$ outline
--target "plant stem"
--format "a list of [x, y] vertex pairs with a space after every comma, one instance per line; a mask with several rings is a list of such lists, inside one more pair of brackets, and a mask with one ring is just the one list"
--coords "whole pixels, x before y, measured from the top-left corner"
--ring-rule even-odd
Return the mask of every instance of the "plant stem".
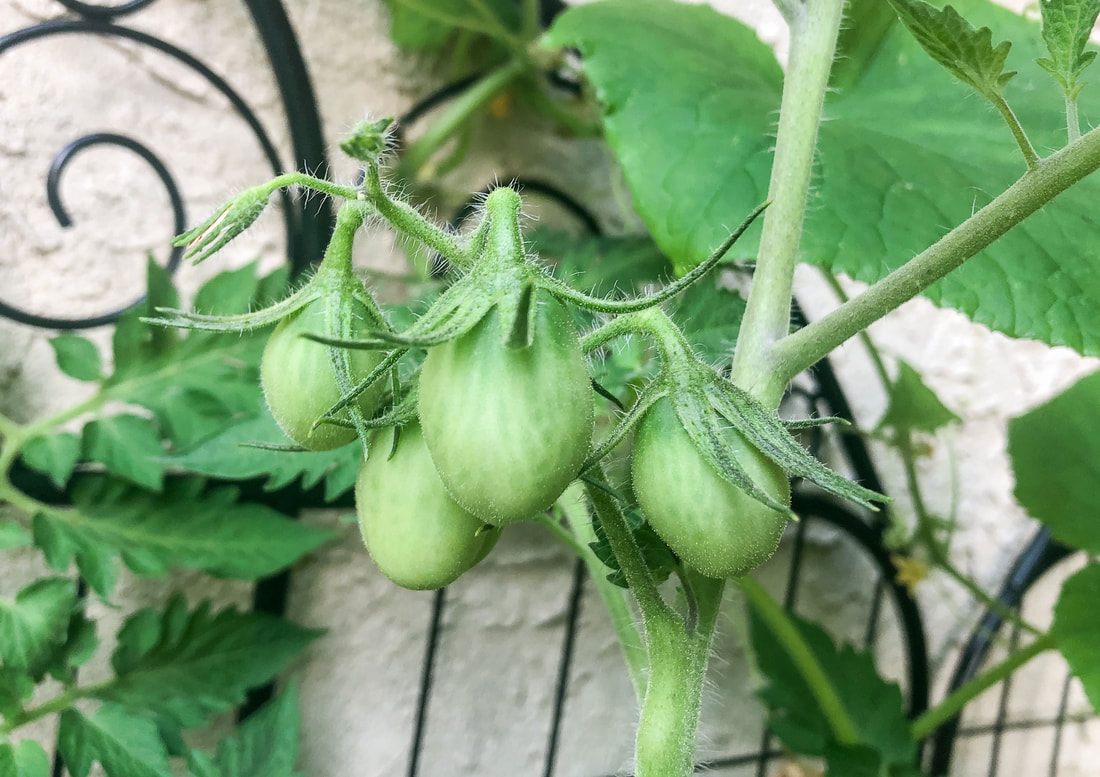
[[465, 122], [514, 80], [527, 70], [528, 64], [526, 60], [516, 57], [495, 70], [491, 71], [452, 101], [442, 113], [419, 138], [409, 144], [395, 170], [395, 176], [400, 180], [411, 180], [429, 159], [454, 133]]
[[759, 583], [750, 577], [743, 577], [738, 582], [749, 603], [760, 616], [784, 648], [804, 679], [839, 744], [856, 744], [858, 737], [857, 730], [835, 689], [793, 621], [784, 610]]
[[926, 289], [962, 264], [1058, 195], [1100, 167], [1100, 132], [1100, 128], [1091, 131], [1072, 144], [1039, 162], [1036, 168], [1026, 173], [1002, 194], [920, 254], [826, 316], [791, 334], [775, 345], [772, 357], [773, 380], [781, 385], [815, 363], [848, 339]]
[[778, 385], [761, 367], [768, 363], [773, 344], [789, 333], [793, 275], [799, 247], [818, 131], [831, 67], [843, 14], [844, 0], [806, 0], [805, 4], [792, 8], [790, 58], [785, 78], [769, 192], [772, 203], [765, 215], [757, 265], [745, 314], [734, 353], [732, 381], [771, 407], [778, 406], [786, 380]]
[[1081, 138], [1081, 136], [1076, 95], [1067, 90], [1065, 93], [1065, 109], [1067, 120], [1067, 131], [1068, 143], [1072, 144]]
[[3, 414], [0, 414], [0, 437], [7, 439], [17, 435], [23, 426], [12, 419]]
[[1056, 647], [1052, 635], [1044, 634], [1029, 645], [1013, 654], [1000, 663], [961, 686], [936, 706], [928, 710], [913, 722], [911, 732], [913, 739], [919, 741], [930, 735], [941, 725], [959, 713], [968, 702], [1013, 673], [1033, 658], [1045, 651]]
[[23, 711], [6, 722], [0, 725], [0, 735], [5, 735], [27, 724], [51, 714], [62, 712], [72, 707], [78, 700], [93, 697], [111, 685], [113, 680], [98, 684], [77, 688], [71, 688], [39, 706]]
[[1028, 170], [1034, 170], [1039, 162], [1039, 158], [1018, 119], [1002, 95], [996, 94], [990, 97], [997, 110], [1001, 113], [1024, 157]]

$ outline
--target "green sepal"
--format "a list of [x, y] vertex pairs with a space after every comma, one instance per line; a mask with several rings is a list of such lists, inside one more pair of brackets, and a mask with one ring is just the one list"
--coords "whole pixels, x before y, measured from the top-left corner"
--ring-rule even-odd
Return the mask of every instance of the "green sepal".
[[310, 283], [281, 301], [261, 310], [242, 314], [221, 316], [207, 315], [167, 308], [156, 307], [160, 317], [143, 317], [139, 319], [144, 323], [160, 326], [225, 333], [241, 333], [276, 324], [321, 297], [321, 292]]
[[171, 241], [173, 246], [188, 248], [184, 258], [191, 258], [197, 264], [215, 254], [254, 223], [264, 211], [272, 194], [279, 186], [269, 183], [247, 189], [219, 208], [213, 215], [200, 225], [179, 235]]
[[658, 378], [646, 385], [629, 411], [625, 412], [612, 430], [604, 440], [592, 450], [581, 469], [582, 474], [595, 466], [619, 444], [650, 407], [660, 399], [668, 395], [669, 390], [663, 379]]

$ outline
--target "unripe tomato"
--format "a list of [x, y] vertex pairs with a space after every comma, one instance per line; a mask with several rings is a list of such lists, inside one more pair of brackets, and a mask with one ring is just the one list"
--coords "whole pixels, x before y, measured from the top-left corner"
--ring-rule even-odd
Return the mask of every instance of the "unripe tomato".
[[[342, 397], [335, 377], [328, 347], [300, 336], [305, 333], [327, 335], [324, 300], [316, 300], [280, 322], [267, 341], [261, 361], [261, 384], [273, 417], [287, 436], [303, 447], [315, 451], [331, 450], [355, 440], [355, 430], [325, 423], [312, 430], [313, 423]], [[385, 356], [375, 351], [350, 350], [352, 384], [366, 377]], [[359, 396], [358, 405], [365, 415], [371, 415], [377, 407], [385, 388], [385, 381], [380, 381]], [[366, 320], [366, 310], [357, 301], [354, 308], [362, 320]]]
[[495, 308], [467, 334], [429, 350], [420, 378], [419, 411], [425, 440], [444, 485], [457, 502], [486, 522], [498, 526], [525, 519], [549, 508], [578, 474], [590, 448], [594, 421], [594, 400], [589, 375], [570, 313], [555, 297], [538, 292], [532, 345], [519, 348], [508, 347], [502, 340], [500, 318]]
[[387, 459], [392, 445], [393, 429], [387, 429], [375, 436], [370, 454], [361, 466], [355, 488], [357, 512], [364, 543], [373, 560], [386, 577], [402, 587], [417, 590], [436, 589], [449, 584], [485, 557], [494, 546], [500, 534], [500, 529], [486, 529], [484, 523], [459, 506], [448, 494], [436, 473], [418, 425], [412, 424], [402, 428], [394, 455]]
[[[743, 576], [775, 554], [786, 523], [786, 516], [757, 501], [727, 481], [701, 456], [676, 414], [668, 399], [660, 399], [640, 420], [634, 440], [632, 459], [633, 487], [639, 504], [653, 529], [682, 560], [706, 576], [718, 578]], [[781, 504], [790, 504], [790, 486], [785, 472], [731, 428], [724, 433], [732, 454], [754, 483]]]

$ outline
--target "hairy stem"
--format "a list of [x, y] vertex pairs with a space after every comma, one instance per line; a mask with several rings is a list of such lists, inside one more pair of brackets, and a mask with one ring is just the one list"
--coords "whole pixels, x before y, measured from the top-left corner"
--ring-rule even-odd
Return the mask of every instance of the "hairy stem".
[[765, 368], [774, 344], [789, 332], [793, 275], [798, 253], [819, 125], [843, 12], [844, 0], [807, 0], [791, 9], [791, 53], [785, 79], [769, 192], [772, 203], [765, 216], [757, 263], [747, 307], [736, 345], [732, 375], [732, 381], [771, 407], [777, 406], [785, 385], [770, 379]]
[[775, 344], [771, 373], [773, 381], [780, 386], [827, 355], [835, 348], [951, 272], [1061, 193], [1100, 167], [1100, 132], [1100, 128], [1091, 131], [1072, 144], [1041, 161], [1002, 194], [916, 257], [831, 313]]
[[856, 744], [858, 736], [856, 728], [831, 681], [822, 668], [812, 650], [803, 638], [795, 623], [759, 583], [750, 577], [739, 579], [740, 586], [750, 604], [782, 645], [804, 679], [837, 741], [842, 744]]
[[1068, 143], [1073, 143], [1080, 139], [1081, 135], [1076, 95], [1066, 90], [1065, 97], [1065, 111], [1067, 119], [1067, 131]]
[[998, 94], [990, 98], [993, 104], [1003, 117], [1024, 157], [1028, 170], [1034, 170], [1039, 162], [1039, 158], [1027, 135], [1015, 114], [1002, 95]]
[[974, 678], [956, 690], [936, 706], [928, 710], [913, 722], [911, 732], [913, 739], [920, 741], [934, 732], [937, 728], [960, 712], [966, 704], [989, 688], [1002, 681], [1039, 654], [1055, 647], [1054, 638], [1047, 633], [993, 667]]

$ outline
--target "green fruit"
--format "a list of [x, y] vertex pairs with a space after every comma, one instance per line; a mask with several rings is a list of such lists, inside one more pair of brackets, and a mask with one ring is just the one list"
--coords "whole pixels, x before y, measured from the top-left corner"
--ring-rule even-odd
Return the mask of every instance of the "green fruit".
[[[341, 399], [342, 393], [336, 381], [328, 347], [300, 336], [305, 333], [327, 335], [325, 301], [316, 300], [280, 322], [268, 340], [261, 361], [261, 384], [271, 412], [281, 429], [297, 444], [312, 451], [330, 450], [351, 442], [357, 436], [354, 429], [328, 424], [312, 427], [316, 420]], [[375, 351], [350, 350], [351, 378], [353, 384], [366, 377], [385, 356]], [[379, 381], [359, 396], [357, 405], [365, 415], [370, 416], [378, 406], [385, 388], [385, 381]], [[366, 320], [366, 309], [356, 301], [354, 311], [359, 320]]]
[[435, 471], [418, 425], [412, 424], [401, 429], [396, 452], [390, 459], [394, 430], [388, 429], [375, 436], [369, 455], [360, 468], [355, 490], [357, 511], [363, 540], [373, 560], [386, 577], [402, 587], [417, 590], [437, 589], [449, 584], [484, 558], [496, 544], [501, 530], [486, 526], [451, 499]]
[[[682, 560], [706, 576], [720, 578], [743, 576], [772, 556], [777, 548], [786, 523], [786, 516], [766, 506], [727, 481], [702, 457], [684, 428], [668, 399], [661, 399], [647, 411], [639, 423], [635, 437], [632, 458], [633, 488], [639, 504], [653, 529]], [[732, 454], [754, 483], [781, 504], [790, 504], [790, 486], [785, 472], [733, 429], [725, 431], [725, 439]]]
[[502, 342], [500, 318], [495, 308], [469, 332], [429, 351], [420, 377], [419, 410], [425, 440], [444, 485], [458, 503], [487, 523], [500, 526], [526, 519], [549, 508], [578, 474], [590, 448], [594, 421], [594, 402], [589, 373], [570, 314], [557, 299], [539, 291], [532, 345], [513, 349]]

